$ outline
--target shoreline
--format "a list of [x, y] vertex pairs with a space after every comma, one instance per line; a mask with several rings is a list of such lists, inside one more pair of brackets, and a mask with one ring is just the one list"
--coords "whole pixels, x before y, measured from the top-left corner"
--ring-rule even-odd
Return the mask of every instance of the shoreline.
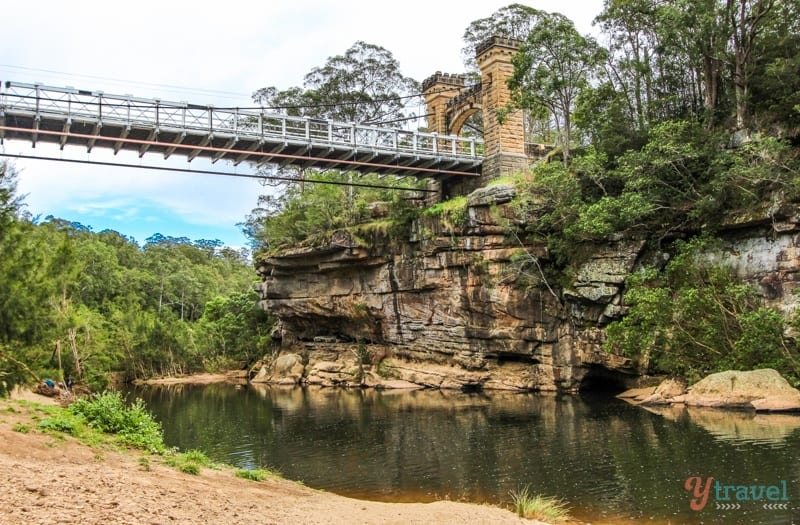
[[133, 384], [152, 385], [162, 385], [185, 384], [204, 385], [217, 383], [248, 384], [247, 371], [234, 370], [217, 373], [208, 373], [208, 372], [178, 376], [171, 376], [132, 381]]
[[426, 503], [386, 503], [354, 499], [306, 487], [298, 483], [277, 477], [258, 482], [236, 478], [232, 467], [204, 468], [199, 475], [186, 474], [163, 464], [158, 457], [142, 451], [106, 445], [89, 446], [71, 437], [40, 432], [36, 427], [37, 407], [31, 404], [39, 396], [41, 403], [48, 403], [49, 398], [22, 392], [14, 399], [0, 399], [0, 469], [7, 473], [0, 496], [0, 521], [7, 523], [43, 522], [100, 524], [111, 523], [189, 523], [193, 522], [259, 524], [263, 523], [404, 524], [443, 523], [447, 524], [504, 523], [545, 525], [540, 522], [520, 518], [510, 510], [492, 506], [449, 501]]

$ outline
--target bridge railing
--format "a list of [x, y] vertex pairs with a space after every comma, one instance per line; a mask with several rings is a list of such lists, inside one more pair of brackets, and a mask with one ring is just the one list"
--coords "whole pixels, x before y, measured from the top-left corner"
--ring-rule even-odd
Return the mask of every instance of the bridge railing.
[[37, 118], [47, 117], [71, 121], [81, 121], [99, 125], [110, 124], [161, 131], [166, 130], [235, 138], [249, 138], [264, 141], [281, 141], [319, 145], [326, 144], [410, 154], [454, 157], [483, 158], [483, 140], [476, 138], [434, 134], [327, 120], [290, 116], [256, 109], [222, 108], [150, 99], [65, 88], [7, 81], [0, 85], [0, 112], [25, 114]]

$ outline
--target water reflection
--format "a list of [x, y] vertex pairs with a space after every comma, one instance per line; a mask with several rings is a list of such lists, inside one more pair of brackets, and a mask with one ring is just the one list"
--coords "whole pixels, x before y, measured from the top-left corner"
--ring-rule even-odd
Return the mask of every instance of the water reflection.
[[[352, 496], [391, 501], [426, 501], [446, 497], [508, 504], [510, 491], [528, 483], [534, 492], [561, 497], [569, 502], [575, 515], [593, 523], [647, 520], [653, 523], [790, 523], [788, 511], [767, 511], [755, 505], [731, 513], [715, 509], [713, 503], [700, 513], [690, 512], [683, 484], [688, 476], [710, 476], [733, 483], [771, 483], [787, 479], [794, 504], [800, 503], [798, 492], [800, 436], [795, 419], [765, 426], [756, 418], [744, 421], [737, 415], [686, 412], [663, 417], [616, 400], [515, 394], [466, 394], [435, 391], [386, 391], [327, 389], [283, 389], [259, 385], [237, 390], [228, 385], [189, 386], [176, 385], [136, 390], [165, 426], [165, 437], [169, 445], [201, 449], [215, 459], [247, 468], [275, 466], [288, 478], [304, 480], [308, 485]], [[720, 436], [740, 436], [733, 441]]]
[[686, 419], [706, 430], [717, 439], [737, 443], [750, 443], [780, 447], [786, 445], [787, 439], [800, 428], [800, 415], [794, 414], [762, 414], [751, 411], [726, 411], [709, 408], [686, 407], [681, 404], [672, 406], [642, 407], [649, 411], [675, 421]]

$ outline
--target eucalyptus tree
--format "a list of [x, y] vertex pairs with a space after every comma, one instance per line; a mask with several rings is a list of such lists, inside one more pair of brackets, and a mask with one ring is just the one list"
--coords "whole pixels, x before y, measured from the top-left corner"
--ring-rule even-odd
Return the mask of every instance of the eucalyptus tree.
[[[796, 33], [797, 1], [780, 2], [775, 0], [676, 0], [669, 2], [653, 0], [606, 0], [603, 11], [596, 20], [608, 37], [611, 60], [606, 66], [607, 75], [618, 91], [626, 97], [637, 125], [642, 129], [664, 119], [690, 118], [704, 111], [708, 128], [725, 122], [738, 129], [751, 126], [752, 106], [757, 103], [750, 90], [767, 76], [781, 76], [781, 84], [793, 84], [792, 77], [781, 72], [797, 53], [791, 35]], [[788, 60], [775, 65], [776, 69], [767, 73], [761, 57], [777, 55]], [[783, 52], [787, 45], [792, 48], [788, 54]]]
[[744, 129], [747, 125], [749, 88], [754, 67], [754, 58], [753, 53], [756, 48], [758, 39], [768, 21], [768, 17], [775, 4], [775, 0], [726, 0], [726, 9], [732, 31], [733, 62], [734, 68], [733, 81], [735, 89], [736, 121], [737, 129]]
[[419, 93], [419, 84], [413, 79], [402, 74], [398, 60], [385, 48], [358, 40], [342, 54], [329, 57], [324, 65], [314, 68], [305, 76], [303, 86], [280, 90], [274, 87], [268, 87], [257, 90], [252, 97], [257, 103], [293, 115], [332, 119], [349, 122], [375, 122], [405, 118], [407, 110], [407, 102]]
[[540, 10], [521, 4], [516, 3], [499, 9], [488, 17], [472, 21], [465, 31], [462, 38], [464, 45], [461, 52], [464, 64], [469, 71], [477, 73], [478, 69], [475, 59], [475, 48], [484, 41], [493, 36], [499, 36], [522, 41], [526, 38], [536, 24], [545, 13]]
[[800, 135], [800, 56], [800, 1], [778, 2], [773, 8], [753, 52], [753, 70], [748, 87], [748, 107], [754, 118], [752, 123], [753, 129], [771, 129], [782, 135]]
[[[497, 36], [520, 41], [525, 40], [537, 22], [545, 13], [540, 10], [521, 4], [515, 3], [499, 9], [489, 16], [472, 21], [466, 29], [462, 38], [464, 45], [461, 50], [463, 62], [469, 75], [473, 76], [477, 83], [480, 79], [475, 53], [476, 47], [491, 37]], [[541, 107], [531, 108], [524, 113], [524, 121], [526, 140], [530, 142], [550, 142], [552, 133], [549, 115]], [[483, 126], [482, 114], [477, 112], [464, 125], [482, 134]]]
[[569, 162], [572, 133], [572, 115], [578, 96], [589, 84], [590, 80], [605, 57], [605, 52], [592, 37], [582, 36], [576, 29], [572, 21], [560, 14], [551, 13], [542, 15], [526, 38], [517, 55], [513, 58], [514, 72], [508, 83], [512, 96], [512, 105], [517, 108], [533, 109], [539, 107], [547, 108], [554, 118], [556, 126], [560, 133], [565, 166]]

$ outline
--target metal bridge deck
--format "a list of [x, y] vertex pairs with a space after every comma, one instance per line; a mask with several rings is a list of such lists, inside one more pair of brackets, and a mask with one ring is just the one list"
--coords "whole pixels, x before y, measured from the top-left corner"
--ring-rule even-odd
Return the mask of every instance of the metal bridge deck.
[[452, 177], [480, 175], [483, 145], [481, 139], [447, 136], [316, 119], [293, 117], [265, 111], [223, 108], [107, 94], [103, 93], [6, 81], [0, 88], [0, 139], [17, 139], [30, 141], [34, 147], [41, 142], [85, 147], [89, 152], [96, 147], [137, 151], [140, 157], [147, 153], [162, 155], [165, 159], [174, 154], [185, 155], [189, 161], [198, 157], [242, 163], [291, 165], [306, 168], [352, 170], [361, 172], [443, 179]]

